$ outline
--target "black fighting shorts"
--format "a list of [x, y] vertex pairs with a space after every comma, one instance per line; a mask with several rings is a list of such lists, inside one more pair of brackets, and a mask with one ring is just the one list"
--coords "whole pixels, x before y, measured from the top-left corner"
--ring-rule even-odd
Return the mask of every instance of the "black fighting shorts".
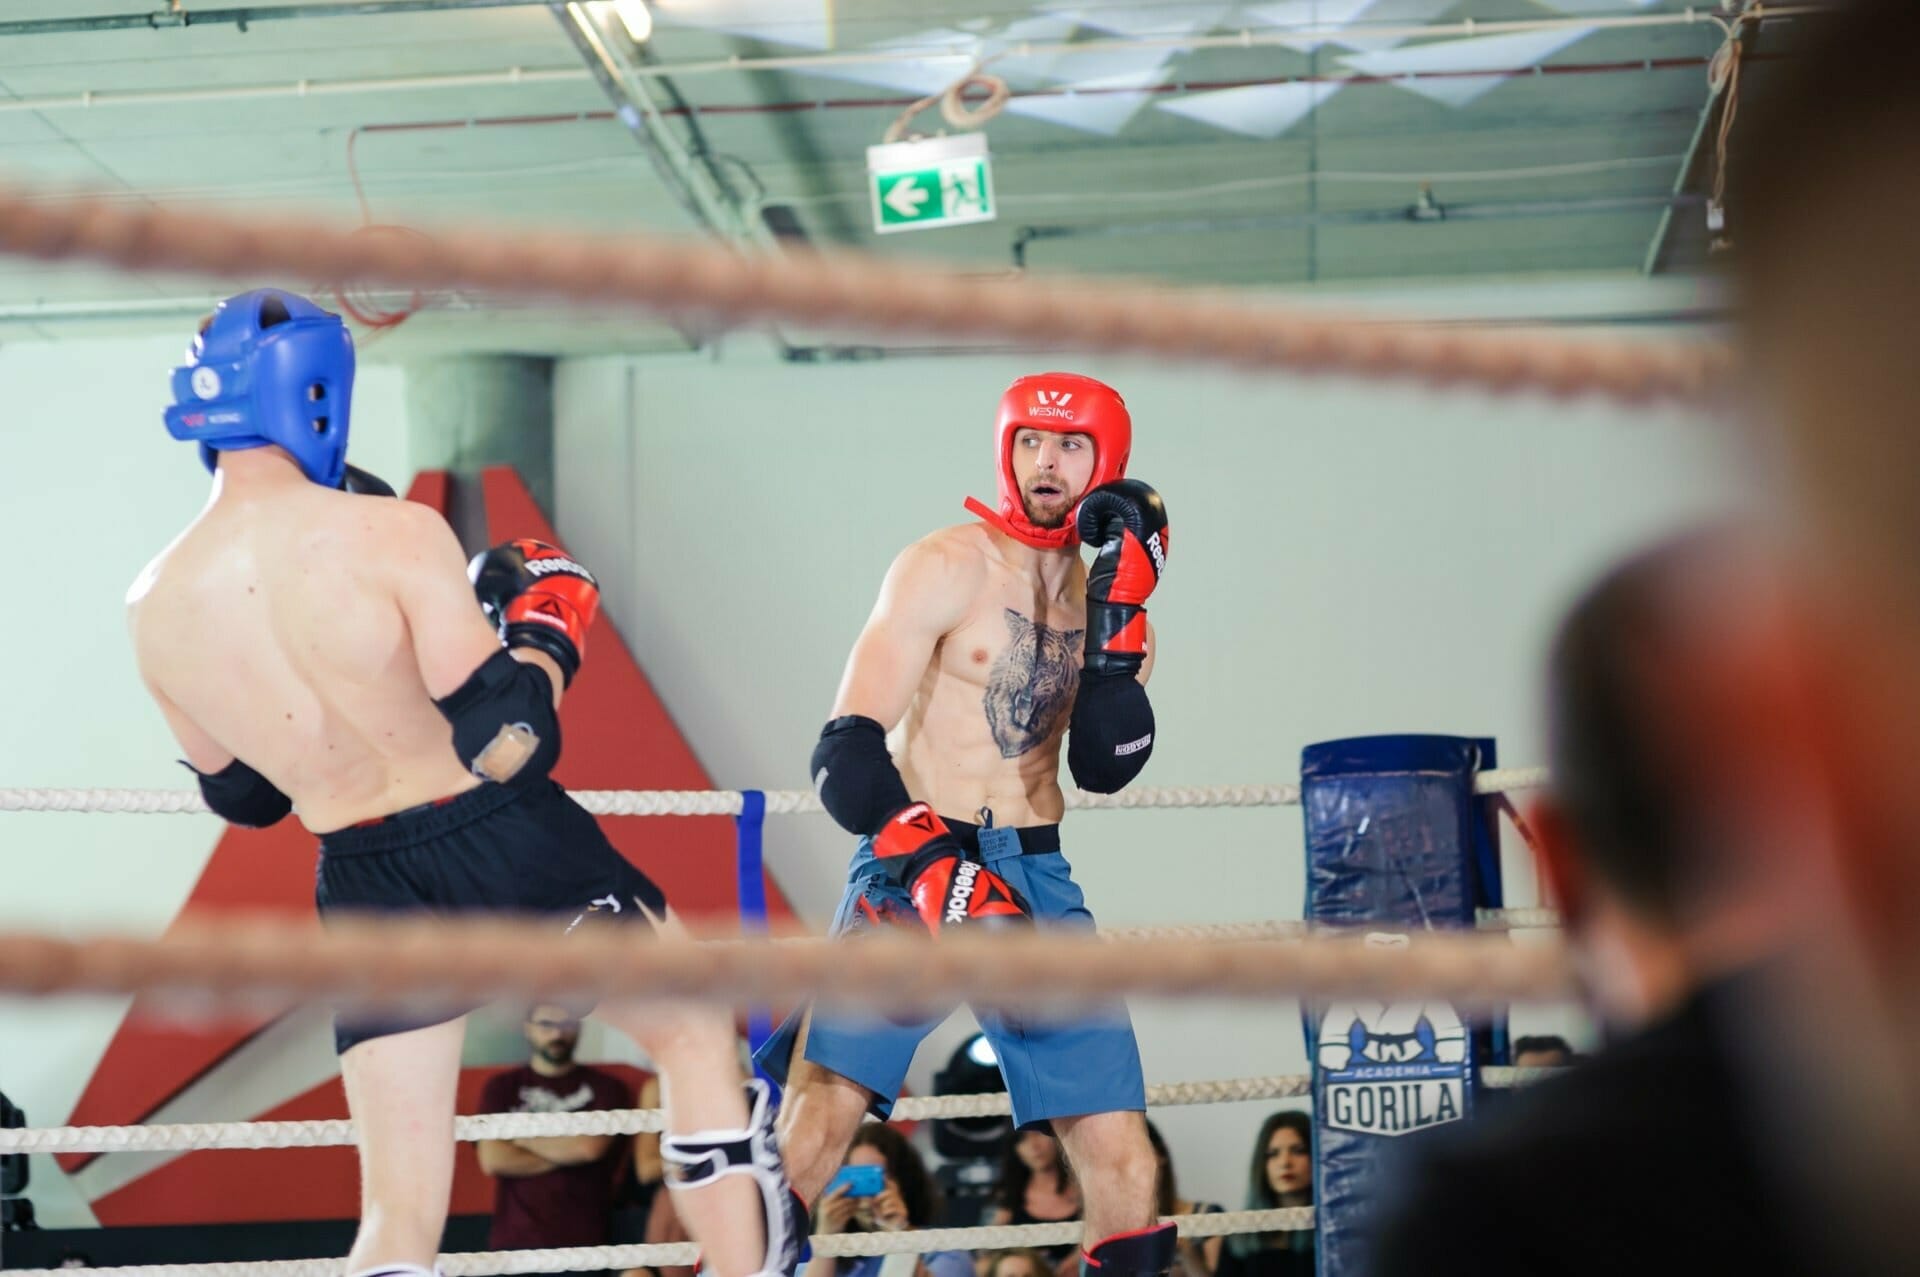
[[[321, 840], [316, 896], [320, 916], [395, 913], [441, 917], [476, 914], [553, 918], [558, 933], [599, 901], [601, 914], [617, 903], [615, 916], [645, 924], [648, 914], [663, 915], [667, 904], [659, 888], [610, 844], [593, 817], [548, 778], [525, 785], [485, 784], [459, 795], [325, 835]], [[342, 1053], [360, 1041], [444, 1022], [452, 1013], [410, 1018], [336, 1019], [336, 1048]]]

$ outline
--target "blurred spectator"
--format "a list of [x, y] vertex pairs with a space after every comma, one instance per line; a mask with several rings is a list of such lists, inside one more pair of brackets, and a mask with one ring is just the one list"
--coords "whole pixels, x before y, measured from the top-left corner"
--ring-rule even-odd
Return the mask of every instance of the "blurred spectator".
[[[664, 1166], [660, 1154], [660, 1133], [643, 1131], [632, 1137], [629, 1162], [617, 1200], [613, 1230], [613, 1244], [636, 1243], [655, 1245], [685, 1242], [691, 1239], [675, 1214], [672, 1194], [664, 1190]], [[694, 1277], [694, 1266], [667, 1266], [656, 1269], [638, 1268], [624, 1270], [620, 1277]], [[659, 1077], [650, 1075], [642, 1084], [637, 1106], [642, 1109], [662, 1108]]]
[[[481, 1169], [498, 1180], [488, 1246], [494, 1250], [561, 1248], [605, 1245], [609, 1239], [613, 1197], [627, 1142], [610, 1136], [580, 1135], [478, 1141], [477, 1152]], [[574, 1061], [581, 1021], [562, 1007], [542, 1005], [530, 1008], [522, 1027], [532, 1052], [528, 1065], [496, 1074], [485, 1083], [479, 1109], [480, 1113], [563, 1113], [634, 1108], [634, 1097], [627, 1084], [610, 1074]]]
[[[1041, 1130], [1017, 1131], [1003, 1159], [994, 1208], [987, 1222], [996, 1226], [1061, 1222], [1081, 1218], [1082, 1205], [1080, 1191], [1055, 1137]], [[1080, 1254], [1078, 1244], [1068, 1243], [1060, 1246], [1036, 1248], [1054, 1264]]]
[[[854, 1195], [845, 1184], [831, 1185], [816, 1205], [815, 1232], [824, 1236], [850, 1232], [899, 1232], [929, 1227], [938, 1222], [941, 1203], [939, 1190], [918, 1152], [899, 1131], [884, 1124], [870, 1123], [858, 1129], [844, 1163], [848, 1167], [877, 1167], [883, 1172], [881, 1191], [872, 1195]], [[816, 1255], [805, 1268], [805, 1277], [878, 1277], [888, 1260], [903, 1261], [901, 1256], [840, 1259]], [[914, 1277], [974, 1277], [971, 1255], [961, 1251], [936, 1251], [919, 1255], [915, 1266], [904, 1270]]]
[[1740, 751], [1718, 729], [1750, 702], [1752, 673], [1774, 646], [1784, 618], [1776, 577], [1758, 548], [1734, 533], [1706, 533], [1669, 542], [1613, 571], [1575, 606], [1552, 649], [1547, 687], [1552, 791], [1533, 811], [1543, 874], [1561, 908], [1572, 952], [1612, 1042], [1584, 1065], [1529, 1087], [1477, 1120], [1438, 1128], [1412, 1148], [1412, 1163], [1388, 1190], [1372, 1277], [1729, 1272], [1805, 1272], [1790, 1197], [1761, 1168], [1780, 1164], [1756, 1140], [1766, 1104], [1748, 1087], [1755, 1014], [1769, 999], [1758, 987], [1783, 930], [1782, 902], [1758, 887], [1748, 859], [1712, 832], [1721, 819], [1745, 823], [1723, 788]]
[[[1244, 1210], [1258, 1210], [1311, 1206], [1313, 1201], [1312, 1121], [1308, 1113], [1288, 1109], [1268, 1116], [1253, 1146]], [[1220, 1252], [1216, 1270], [1222, 1277], [1312, 1277], [1316, 1270], [1313, 1232], [1309, 1229], [1229, 1236]]]
[[1512, 1049], [1513, 1066], [1517, 1068], [1550, 1068], [1565, 1067], [1574, 1063], [1574, 1054], [1570, 1044], [1562, 1037], [1555, 1035], [1521, 1036], [1514, 1041]]
[[1054, 1277], [1055, 1267], [1046, 1257], [1036, 1250], [1025, 1248], [1012, 1249], [986, 1253], [987, 1263], [980, 1273], [980, 1277]]
[[[1146, 1130], [1158, 1164], [1156, 1192], [1156, 1213], [1159, 1217], [1221, 1213], [1224, 1207], [1216, 1203], [1198, 1202], [1180, 1197], [1170, 1153], [1160, 1130], [1149, 1120]], [[1215, 1237], [1200, 1239], [1181, 1238], [1179, 1244], [1180, 1268], [1186, 1277], [1210, 1277], [1217, 1265], [1224, 1238]]]

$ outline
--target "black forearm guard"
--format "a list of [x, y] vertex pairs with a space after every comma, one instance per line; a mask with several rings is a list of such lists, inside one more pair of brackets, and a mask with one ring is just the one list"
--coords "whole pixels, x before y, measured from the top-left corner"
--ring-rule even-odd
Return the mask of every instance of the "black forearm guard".
[[876, 834], [891, 815], [913, 802], [888, 751], [884, 727], [871, 718], [849, 715], [828, 721], [811, 756], [810, 771], [815, 789], [829, 815], [850, 832], [862, 835]]
[[1086, 792], [1113, 793], [1125, 787], [1141, 772], [1152, 751], [1155, 721], [1145, 688], [1132, 675], [1089, 673], [1083, 670], [1073, 707], [1068, 740], [1068, 766], [1075, 783]]
[[252, 828], [272, 826], [291, 812], [291, 801], [284, 793], [248, 765], [236, 758], [228, 766], [213, 774], [202, 773], [187, 763], [182, 764], [196, 775], [203, 798], [212, 811], [232, 824]]
[[501, 783], [533, 781], [547, 774], [559, 759], [561, 740], [551, 678], [541, 667], [514, 659], [504, 647], [481, 664], [461, 687], [434, 704], [452, 726], [454, 750], [462, 763], [480, 778]]

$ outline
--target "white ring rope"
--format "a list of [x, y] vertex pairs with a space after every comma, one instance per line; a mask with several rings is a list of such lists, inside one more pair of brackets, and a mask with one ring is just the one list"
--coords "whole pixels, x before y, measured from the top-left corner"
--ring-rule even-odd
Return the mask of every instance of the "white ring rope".
[[[0, 1130], [0, 1153], [58, 1154], [349, 1146], [356, 1142], [352, 1122], [342, 1119], [308, 1121], [168, 1124]], [[455, 1118], [455, 1139], [462, 1141], [591, 1135], [616, 1137], [664, 1130], [664, 1116], [659, 1108], [573, 1112], [466, 1115]], [[1147, 1103], [1154, 1108], [1300, 1097], [1310, 1094], [1311, 1075], [1294, 1074], [1154, 1085], [1147, 1090]], [[901, 1121], [1010, 1115], [1009, 1097], [1003, 1091], [980, 1094], [902, 1098], [894, 1105], [893, 1119]], [[1495, 1088], [1513, 1087], [1553, 1070], [1491, 1067], [1478, 1070], [1481, 1084]]]
[[[60, 1153], [336, 1146], [354, 1143], [352, 1123], [343, 1119], [298, 1122], [213, 1123], [0, 1130], [0, 1152]], [[456, 1117], [455, 1139], [465, 1141], [587, 1135], [622, 1136], [665, 1129], [661, 1109], [471, 1115]], [[1305, 1095], [1310, 1083], [1306, 1075], [1275, 1075], [1213, 1081], [1161, 1084], [1148, 1088], [1148, 1105], [1160, 1107], [1232, 1102]], [[903, 1098], [893, 1107], [896, 1121], [1009, 1115], [1009, 1097], [1002, 1091], [977, 1094]]]
[[[1069, 1244], [1081, 1241], [1082, 1223], [1074, 1222], [956, 1229], [926, 1229], [895, 1233], [860, 1233], [817, 1236], [811, 1239], [815, 1255], [834, 1258], [955, 1250], [989, 1250]], [[492, 1275], [695, 1265], [699, 1252], [694, 1242], [663, 1245], [630, 1245], [456, 1254], [442, 1257], [440, 1267], [446, 1277], [488, 1277]], [[88, 1270], [111, 1277], [343, 1277], [346, 1261], [312, 1259], [268, 1262], [109, 1267]], [[1169, 1217], [1183, 1237], [1209, 1237], [1243, 1233], [1310, 1230], [1315, 1226], [1312, 1206], [1261, 1211], [1243, 1211]], [[10, 1277], [59, 1277], [62, 1270], [9, 1270]]]
[[[196, 790], [0, 787], [0, 812], [70, 812], [136, 814], [200, 814], [208, 811]], [[1071, 789], [1064, 795], [1067, 809], [1214, 808], [1296, 806], [1301, 801], [1299, 784], [1235, 785], [1205, 787], [1147, 787], [1104, 796]], [[740, 790], [582, 790], [570, 795], [592, 814], [624, 816], [709, 816], [740, 815], [744, 801]], [[1543, 787], [1548, 779], [1544, 766], [1487, 770], [1476, 775], [1475, 790], [1483, 795]], [[768, 814], [818, 813], [823, 810], [818, 797], [809, 790], [771, 790], [764, 793]]]

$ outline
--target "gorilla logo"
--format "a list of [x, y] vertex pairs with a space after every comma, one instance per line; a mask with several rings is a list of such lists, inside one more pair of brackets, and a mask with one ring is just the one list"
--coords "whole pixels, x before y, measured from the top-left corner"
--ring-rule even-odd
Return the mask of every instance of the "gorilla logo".
[[1445, 1003], [1365, 1004], [1336, 1004], [1324, 1019], [1316, 1053], [1320, 1068], [1332, 1072], [1363, 1070], [1370, 1066], [1455, 1066], [1466, 1060], [1466, 1032], [1456, 1013]]

